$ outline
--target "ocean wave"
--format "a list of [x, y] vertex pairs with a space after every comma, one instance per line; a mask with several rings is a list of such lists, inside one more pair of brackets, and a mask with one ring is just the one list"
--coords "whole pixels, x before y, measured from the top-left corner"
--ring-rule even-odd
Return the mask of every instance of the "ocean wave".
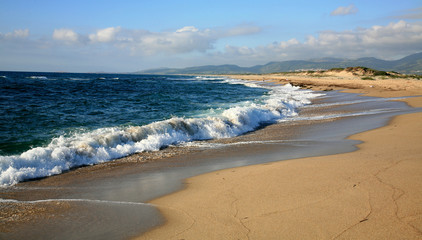
[[279, 121], [281, 122], [294, 121], [319, 121], [335, 119], [349, 117], [364, 116], [369, 115], [373, 115], [387, 113], [391, 113], [400, 111], [400, 109], [388, 108], [384, 108], [380, 109], [372, 109], [364, 111], [335, 114], [315, 115], [311, 116], [297, 117], [287, 117]]
[[407, 98], [408, 97], [401, 97], [381, 98], [377, 98], [373, 97], [375, 98], [368, 98], [356, 100], [348, 101], [335, 102], [331, 103], [327, 103], [317, 104], [307, 105], [306, 108], [314, 108], [327, 107], [340, 106], [358, 104], [362, 103], [375, 102], [379, 102], [392, 101], [399, 100]]
[[[196, 76], [195, 79], [203, 81], [222, 80], [228, 79], [223, 77], [219, 77], [203, 76]], [[229, 80], [233, 80], [235, 79], [231, 79]]]
[[36, 79], [45, 80], [49, 79], [45, 76], [30, 76], [26, 78], [32, 79]]
[[90, 78], [82, 78], [72, 77], [68, 77], [70, 78], [66, 78], [65, 80], [76, 81], [82, 81], [93, 80]]
[[[69, 136], [62, 136], [55, 138], [46, 146], [31, 149], [19, 155], [7, 156], [0, 156], [0, 186], [9, 186], [25, 180], [59, 174], [74, 167], [97, 164], [140, 152], [151, 151], [157, 151], [167, 146], [194, 141], [234, 137], [254, 130], [264, 124], [274, 123], [284, 118], [296, 116], [298, 108], [311, 103], [311, 99], [323, 95], [309, 90], [301, 90], [290, 85], [265, 87], [270, 89], [268, 94], [253, 102], [244, 102], [236, 104], [216, 115], [194, 118], [173, 117], [167, 120], [155, 122], [142, 126], [134, 126], [102, 128], [93, 131], [74, 133]], [[260, 86], [255, 84], [254, 88]]]
[[256, 144], [278, 144], [294, 142], [293, 140], [262, 140], [260, 141], [243, 141], [239, 142], [223, 143], [218, 143], [202, 141], [196, 141], [190, 142], [183, 144], [183, 146], [190, 147], [198, 148], [200, 149], [219, 148], [223, 148], [229, 146], [247, 145]]

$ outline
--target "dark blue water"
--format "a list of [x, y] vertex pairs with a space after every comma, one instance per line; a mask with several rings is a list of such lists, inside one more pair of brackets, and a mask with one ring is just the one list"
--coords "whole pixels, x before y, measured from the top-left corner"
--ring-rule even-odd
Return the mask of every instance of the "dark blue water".
[[157, 151], [170, 145], [178, 145], [194, 141], [234, 137], [254, 130], [263, 125], [274, 123], [284, 118], [297, 116], [297, 108], [310, 103], [310, 99], [319, 95], [308, 91], [304, 91], [292, 86], [263, 86], [255, 83], [232, 79], [211, 77], [107, 74], [49, 73], [21, 72], [0, 72], [0, 186], [9, 186], [25, 180], [58, 174], [75, 167], [96, 164], [147, 151]]
[[127, 125], [140, 126], [174, 117], [193, 117], [210, 109], [215, 109], [229, 104], [247, 100], [252, 100], [265, 94], [268, 90], [261, 88], [253, 88], [240, 84], [228, 84], [221, 78], [200, 78], [188, 76], [162, 76], [140, 75], [57, 73], [8, 72], [0, 72], [0, 155], [7, 155], [18, 154], [35, 147], [45, 146], [55, 137], [66, 136], [76, 131], [89, 131], [94, 129]]
[[[309, 100], [322, 94], [309, 91], [303, 91], [291, 86], [263, 86], [229, 79], [183, 76], [159, 76], [92, 74], [4, 73], [0, 73], [1, 138], [13, 139], [6, 131], [15, 135], [15, 141], [0, 141], [11, 146], [10, 152], [0, 157], [0, 186], [9, 186], [23, 180], [60, 173], [72, 167], [98, 163], [145, 150], [157, 150], [162, 146], [203, 139], [237, 136], [267, 123], [299, 120], [314, 121], [333, 119], [328, 123], [316, 124], [298, 132], [299, 138], [280, 142], [271, 139], [280, 132], [270, 134], [268, 142], [272, 147], [265, 147], [265, 154], [246, 150], [250, 145], [239, 148], [228, 157], [224, 149], [224, 159], [217, 154], [209, 159], [199, 159], [200, 164], [179, 165], [140, 174], [133, 174], [96, 182], [88, 182], [76, 188], [69, 198], [59, 200], [80, 203], [83, 211], [65, 213], [64, 217], [51, 219], [27, 225], [15, 232], [1, 234], [12, 239], [21, 239], [30, 235], [37, 239], [52, 238], [70, 239], [79, 238], [94, 238], [115, 239], [130, 237], [159, 224], [160, 218], [154, 209], [141, 203], [153, 198], [174, 191], [182, 186], [182, 179], [202, 173], [224, 168], [309, 156], [330, 154], [353, 150], [352, 142], [343, 140], [348, 135], [381, 126], [394, 115], [409, 111], [409, 107], [400, 102], [391, 102], [387, 99], [364, 97], [348, 94], [332, 92], [324, 96], [324, 101], [309, 106]], [[29, 139], [37, 137], [34, 143], [18, 142], [26, 135]], [[258, 137], [249, 143], [254, 144], [261, 141]], [[302, 107], [300, 117], [296, 109]], [[61, 190], [52, 187], [54, 193]], [[30, 201], [25, 203], [38, 204]], [[37, 185], [33, 190], [38, 191]], [[45, 199], [52, 202], [57, 200]]]

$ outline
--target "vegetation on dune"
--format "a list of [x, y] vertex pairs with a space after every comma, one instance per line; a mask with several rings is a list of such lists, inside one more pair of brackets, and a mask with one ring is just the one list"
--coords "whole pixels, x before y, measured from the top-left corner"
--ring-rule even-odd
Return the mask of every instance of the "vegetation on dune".
[[327, 77], [332, 76], [329, 74], [334, 74], [343, 72], [351, 74], [355, 76], [360, 76], [362, 80], [374, 80], [377, 78], [382, 79], [403, 78], [414, 79], [418, 79], [418, 80], [422, 79], [422, 75], [408, 74], [403, 74], [393, 71], [382, 71], [366, 67], [360, 66], [355, 67], [333, 68], [326, 70], [309, 70], [290, 72], [282, 72], [272, 73], [275, 74], [294, 75], [298, 75], [303, 74], [315, 77]]

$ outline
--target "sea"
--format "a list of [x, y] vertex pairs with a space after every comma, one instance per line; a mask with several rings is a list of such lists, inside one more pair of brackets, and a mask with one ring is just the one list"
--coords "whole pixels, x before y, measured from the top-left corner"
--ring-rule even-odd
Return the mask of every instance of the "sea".
[[102, 163], [137, 153], [159, 151], [169, 146], [180, 146], [198, 141], [235, 137], [298, 115], [298, 109], [311, 103], [312, 99], [325, 95], [289, 85], [270, 85], [257, 82], [238, 80], [225, 77], [116, 74], [17, 72], [0, 72], [0, 186], [7, 187], [23, 181], [59, 174], [77, 167]]

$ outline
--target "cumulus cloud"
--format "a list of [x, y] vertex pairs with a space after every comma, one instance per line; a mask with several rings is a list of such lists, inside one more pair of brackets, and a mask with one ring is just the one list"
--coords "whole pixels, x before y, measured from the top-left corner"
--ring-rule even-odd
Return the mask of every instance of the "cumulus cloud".
[[[162, 66], [176, 66], [181, 67], [191, 65], [218, 64], [231, 63], [245, 66], [249, 65], [264, 64], [271, 61], [296, 60], [325, 57], [356, 58], [363, 57], [377, 57], [383, 59], [395, 58], [422, 51], [422, 22], [411, 22], [400, 20], [389, 24], [341, 31], [325, 30], [309, 36], [302, 40], [294, 38], [287, 40], [273, 42], [254, 47], [238, 45], [227, 45], [222, 49], [216, 47], [223, 45], [226, 39], [238, 36], [245, 36], [258, 33], [262, 29], [252, 25], [240, 25], [229, 28], [221, 28], [201, 29], [194, 26], [187, 26], [169, 31], [154, 32], [141, 29], [128, 29], [121, 27], [110, 27], [86, 33], [78, 33], [71, 29], [55, 29], [50, 40], [30, 38], [28, 30], [16, 30], [8, 33], [0, 34], [0, 48], [6, 56], [27, 56], [29, 52], [34, 56], [43, 56], [47, 59], [52, 57], [48, 54], [60, 53], [57, 58], [62, 60], [61, 56], [67, 56], [74, 59], [107, 59], [113, 67], [119, 65], [122, 69], [136, 68], [142, 64], [149, 67]], [[93, 61], [81, 61], [80, 62], [92, 64]], [[44, 51], [51, 48], [55, 51]], [[125, 59], [132, 59], [125, 63]]]
[[193, 26], [186, 26], [180, 29], [176, 30], [176, 33], [189, 32], [198, 32], [199, 30]]
[[79, 40], [79, 36], [77, 33], [70, 29], [66, 29], [62, 28], [64, 29], [55, 29], [53, 33], [53, 39], [55, 40], [67, 42], [71, 43], [72, 42], [78, 42]]
[[97, 30], [97, 32], [89, 35], [89, 39], [93, 42], [111, 42], [116, 40], [115, 38], [117, 34], [121, 31], [121, 27], [110, 27], [108, 28]]
[[358, 10], [354, 5], [355, 4], [352, 4], [348, 6], [341, 6], [336, 9], [329, 14], [332, 16], [341, 16], [355, 14], [359, 11]]
[[163, 53], [184, 53], [196, 51], [203, 52], [212, 48], [212, 44], [216, 41], [217, 38], [210, 29], [200, 30], [192, 26], [186, 26], [175, 31], [167, 32], [132, 31], [127, 31], [125, 38], [122, 38], [116, 42], [116, 46], [130, 49], [133, 54], [153, 55]]
[[400, 55], [405, 55], [422, 51], [422, 23], [410, 23], [403, 21], [394, 22], [384, 26], [374, 26], [370, 28], [359, 28], [354, 30], [342, 31], [321, 31], [317, 36], [309, 35], [306, 40], [301, 42], [296, 39], [291, 39], [287, 41], [274, 42], [270, 44], [253, 48], [242, 46], [226, 46], [225, 52], [221, 52], [216, 55], [224, 56], [225, 59], [229, 59], [241, 61], [247, 59], [251, 64], [252, 61], [265, 63], [269, 61], [282, 60], [305, 59], [323, 57], [335, 57], [356, 58], [366, 56], [370, 56], [384, 58]]
[[120, 27], [111, 27], [97, 30], [93, 33], [84, 36], [77, 33], [70, 29], [56, 29], [53, 34], [53, 39], [63, 41], [68, 44], [83, 43], [87, 45], [91, 45], [102, 44], [130, 51], [134, 55], [154, 55], [162, 53], [173, 54], [195, 52], [204, 52], [213, 48], [214, 43], [219, 39], [229, 37], [247, 35], [253, 34], [259, 32], [261, 28], [254, 26], [245, 24], [226, 29], [199, 29], [193, 26], [187, 26], [171, 31], [155, 32], [139, 29], [127, 29]]

